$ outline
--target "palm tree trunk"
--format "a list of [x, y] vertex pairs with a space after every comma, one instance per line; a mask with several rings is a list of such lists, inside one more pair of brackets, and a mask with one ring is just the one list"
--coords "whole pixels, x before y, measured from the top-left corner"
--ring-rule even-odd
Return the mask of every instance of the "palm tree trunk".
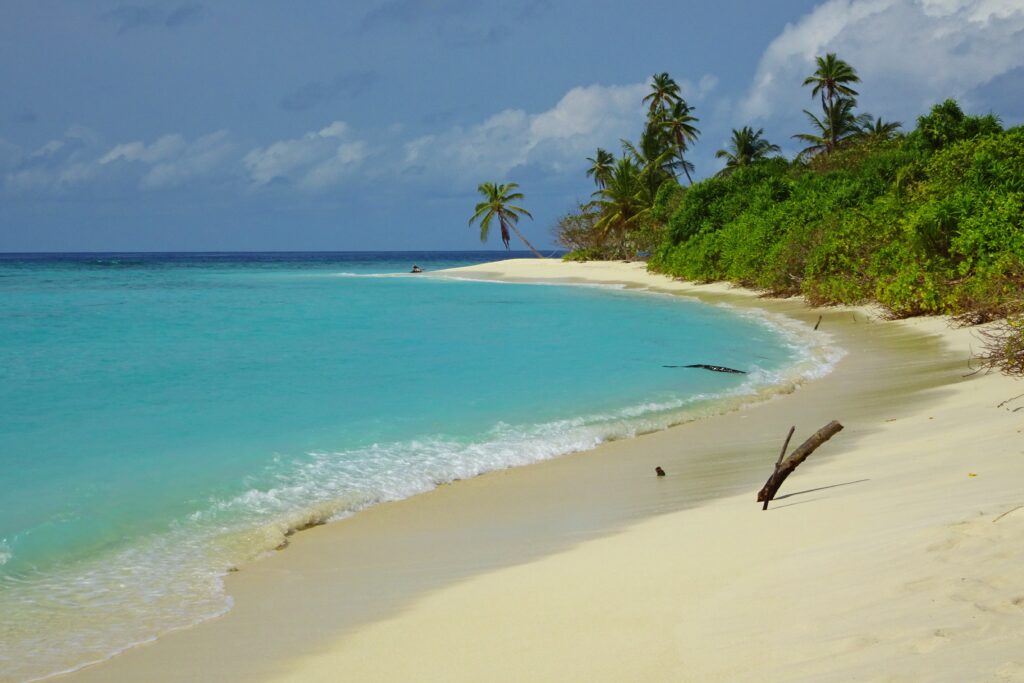
[[686, 165], [685, 160], [682, 153], [680, 151], [679, 157], [684, 173], [688, 180], [690, 186], [694, 185], [693, 184], [692, 178], [690, 174]]
[[529, 249], [537, 258], [544, 258], [544, 256], [537, 251], [533, 246], [518, 230], [514, 223], [509, 223], [507, 224], [516, 235]]

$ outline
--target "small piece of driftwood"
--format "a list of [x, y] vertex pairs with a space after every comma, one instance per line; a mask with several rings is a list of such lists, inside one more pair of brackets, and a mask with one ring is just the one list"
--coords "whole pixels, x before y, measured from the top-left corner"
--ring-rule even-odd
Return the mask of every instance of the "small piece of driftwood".
[[790, 429], [785, 440], [779, 456], [775, 464], [775, 468], [777, 469], [785, 456], [788, 446], [793, 435], [795, 431], [795, 425], [790, 427]]
[[1024, 505], [1019, 505], [1005, 512], [1004, 512], [991, 521], [996, 522], [1017, 510], [1024, 508]]
[[814, 331], [817, 331], [819, 327], [822, 320], [823, 316], [819, 315], [819, 317], [814, 327]]
[[795, 427], [791, 427], [773, 472], [759, 492], [757, 498], [758, 502], [763, 502], [762, 510], [766, 510], [770, 502], [788, 476], [812, 453], [820, 446], [844, 428], [838, 421], [833, 420], [810, 437], [787, 457], [784, 456]]
[[746, 371], [739, 370], [722, 366], [705, 364], [692, 364], [688, 365], [663, 365], [664, 368], [693, 368], [704, 369], [715, 372], [739, 374], [747, 374]]

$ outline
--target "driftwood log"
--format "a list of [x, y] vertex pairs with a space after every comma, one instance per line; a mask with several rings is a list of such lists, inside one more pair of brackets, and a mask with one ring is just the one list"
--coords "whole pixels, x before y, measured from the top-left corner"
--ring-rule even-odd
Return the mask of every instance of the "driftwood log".
[[722, 366], [706, 364], [691, 364], [689, 365], [663, 365], [664, 368], [692, 368], [703, 369], [716, 372], [724, 373], [743, 374], [747, 374], [746, 371], [739, 370]]
[[791, 427], [773, 472], [759, 492], [757, 498], [758, 502], [763, 502], [762, 510], [766, 510], [770, 502], [788, 476], [812, 453], [820, 446], [844, 428], [838, 421], [833, 420], [810, 437], [786, 458], [785, 453], [796, 427]]

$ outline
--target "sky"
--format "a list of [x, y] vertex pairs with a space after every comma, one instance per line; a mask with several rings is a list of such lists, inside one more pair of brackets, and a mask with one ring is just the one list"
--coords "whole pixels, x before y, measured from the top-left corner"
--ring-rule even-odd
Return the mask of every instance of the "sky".
[[[653, 73], [668, 72], [679, 82], [703, 133], [690, 154], [699, 178], [714, 174], [731, 129], [751, 124], [790, 155], [799, 149], [790, 136], [807, 128], [802, 109], [815, 107], [802, 78], [814, 71], [814, 56], [834, 51], [858, 70], [861, 110], [912, 125], [934, 103], [955, 96], [969, 113], [997, 113], [1007, 126], [1024, 123], [1024, 0], [795, 0], [625, 3], [607, 0], [347, 0], [163, 2], [0, 0], [0, 251], [479, 250], [479, 231], [468, 226], [480, 182], [518, 182], [534, 219], [519, 226], [538, 247], [552, 247], [554, 222], [593, 192], [586, 161], [598, 146], [619, 152], [621, 138], [636, 139], [643, 125], [643, 98]], [[497, 234], [487, 248], [501, 248]]]

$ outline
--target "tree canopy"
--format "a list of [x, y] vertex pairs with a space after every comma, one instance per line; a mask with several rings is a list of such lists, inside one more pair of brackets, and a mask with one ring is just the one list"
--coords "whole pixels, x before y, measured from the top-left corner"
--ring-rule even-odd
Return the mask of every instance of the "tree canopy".
[[469, 218], [469, 224], [479, 221], [481, 242], [486, 242], [493, 222], [496, 218], [500, 226], [501, 238], [506, 250], [510, 248], [510, 230], [514, 232], [536, 257], [543, 257], [518, 230], [516, 226], [521, 215], [532, 219], [532, 215], [525, 209], [512, 203], [523, 199], [524, 195], [518, 191], [518, 183], [499, 184], [487, 182], [478, 185], [478, 191], [485, 199], [476, 205], [474, 214]]

